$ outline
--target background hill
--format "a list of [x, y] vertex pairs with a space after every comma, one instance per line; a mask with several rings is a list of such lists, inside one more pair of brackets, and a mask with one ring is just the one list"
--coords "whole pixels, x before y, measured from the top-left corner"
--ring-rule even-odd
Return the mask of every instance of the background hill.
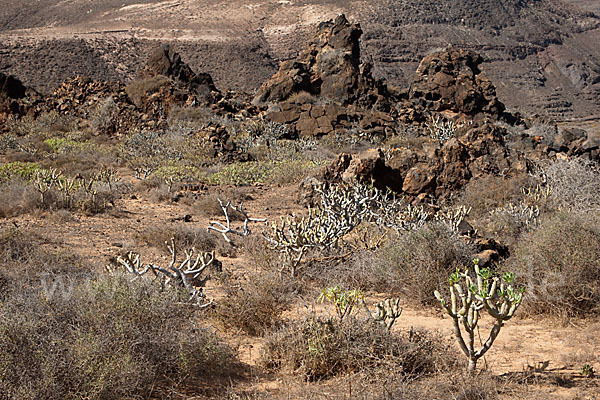
[[600, 115], [600, 17], [594, 14], [600, 7], [596, 1], [573, 0], [569, 3], [557, 0], [481, 0], [476, 2], [464, 0], [395, 0], [359, 1], [318, 0], [259, 0], [250, 4], [244, 1], [186, 0], [110, 0], [101, 2], [77, 0], [67, 2], [55, 0], [8, 0], [0, 12], [0, 72], [11, 73], [41, 91], [50, 91], [65, 79], [80, 74], [107, 80], [130, 80], [159, 42], [172, 41], [195, 71], [211, 72], [219, 88], [231, 88], [252, 92], [277, 69], [279, 61], [294, 57], [318, 22], [344, 12], [353, 20], [361, 23], [363, 31], [363, 55], [374, 63], [376, 75], [401, 88], [407, 86], [418, 63], [424, 55], [450, 44], [477, 51], [487, 60], [482, 67], [497, 87], [500, 99], [511, 109], [548, 116], [558, 119], [587, 118]]

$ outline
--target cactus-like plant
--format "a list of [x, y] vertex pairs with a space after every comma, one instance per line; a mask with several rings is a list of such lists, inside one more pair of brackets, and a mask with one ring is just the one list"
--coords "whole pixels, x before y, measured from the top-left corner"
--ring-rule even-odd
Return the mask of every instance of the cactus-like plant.
[[58, 180], [58, 190], [62, 193], [63, 199], [64, 204], [66, 208], [71, 208], [73, 201], [73, 197], [79, 188], [76, 178], [64, 178]]
[[197, 304], [202, 308], [208, 307], [213, 302], [202, 303], [206, 297], [203, 292], [203, 288], [211, 276], [207, 276], [202, 279], [200, 277], [210, 265], [220, 270], [221, 266], [220, 262], [215, 259], [215, 252], [200, 252], [194, 260], [195, 249], [185, 251], [185, 258], [178, 266], [177, 257], [177, 253], [173, 237], [170, 243], [166, 242], [168, 248], [171, 255], [171, 262], [167, 267], [163, 267], [150, 263], [145, 265], [141, 263], [139, 254], [130, 251], [125, 257], [117, 256], [117, 261], [128, 272], [135, 275], [134, 280], [145, 275], [146, 273], [151, 272], [155, 282], [157, 279], [163, 289], [169, 285], [173, 285], [185, 288], [190, 296], [188, 301]]
[[375, 312], [371, 313], [367, 307], [367, 310], [374, 320], [384, 325], [389, 332], [396, 321], [401, 315], [403, 310], [400, 306], [400, 298], [389, 298], [385, 300], [374, 304]]
[[349, 290], [342, 289], [337, 285], [333, 287], [323, 289], [319, 297], [319, 301], [322, 303], [325, 301], [331, 302], [334, 306], [337, 315], [341, 322], [344, 318], [352, 313], [356, 306], [357, 306], [364, 300], [364, 296], [363, 292], [357, 289]]
[[471, 207], [467, 208], [466, 206], [462, 205], [452, 209], [438, 211], [434, 216], [435, 221], [440, 221], [447, 224], [452, 230], [456, 234], [458, 234], [460, 225], [469, 214], [471, 211]]
[[[514, 288], [515, 278], [514, 273], [504, 273], [502, 277], [494, 276], [490, 270], [485, 268], [479, 268], [479, 259], [473, 259], [475, 278], [468, 268], [463, 271], [458, 270], [450, 276], [449, 281], [450, 302], [446, 301], [438, 291], [433, 292], [453, 321], [454, 333], [461, 349], [468, 358], [468, 364], [467, 371], [471, 374], [475, 373], [478, 360], [490, 349], [505, 322], [512, 318], [515, 312], [521, 303], [525, 287]], [[487, 339], [479, 349], [475, 349], [475, 331], [478, 325], [480, 314], [483, 309], [494, 319], [494, 324]], [[462, 330], [464, 329], [466, 336], [466, 341]]]
[[57, 184], [62, 175], [57, 169], [53, 169], [47, 170], [43, 169], [35, 170], [35, 174], [33, 182], [36, 189], [40, 194], [40, 197], [42, 205], [45, 203], [45, 195], [53, 186]]
[[[235, 234], [243, 237], [247, 236], [252, 232], [247, 225], [251, 222], [266, 222], [267, 218], [252, 218], [248, 217], [247, 213], [241, 204], [238, 206], [233, 205], [230, 201], [224, 204], [221, 199], [217, 199], [226, 219], [226, 223], [225, 225], [217, 221], [210, 221], [210, 225], [207, 227], [207, 231], [213, 230], [220, 233], [228, 243], [231, 243], [231, 239], [226, 235], [229, 233]], [[231, 220], [227, 210], [230, 209], [241, 214], [244, 218], [244, 222], [241, 229], [235, 229], [231, 227]]]

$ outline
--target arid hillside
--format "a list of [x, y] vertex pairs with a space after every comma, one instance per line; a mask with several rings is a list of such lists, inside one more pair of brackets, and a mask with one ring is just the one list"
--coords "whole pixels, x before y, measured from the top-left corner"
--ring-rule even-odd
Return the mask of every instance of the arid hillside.
[[130, 80], [158, 42], [174, 41], [185, 59], [196, 70], [212, 73], [219, 88], [233, 88], [251, 92], [276, 70], [279, 61], [293, 57], [317, 23], [343, 12], [362, 26], [364, 54], [374, 62], [377, 76], [399, 86], [406, 86], [421, 58], [431, 51], [451, 44], [481, 53], [486, 60], [483, 68], [496, 84], [501, 98], [511, 109], [533, 112], [558, 119], [583, 118], [599, 114], [600, 48], [600, 18], [589, 11], [597, 11], [596, 1], [572, 1], [570, 5], [559, 0], [526, 2], [513, 0], [459, 1], [355, 1], [346, 2], [331, 0], [291, 1], [261, 0], [253, 3], [179, 0], [170, 1], [128, 0], [98, 2], [82, 1], [59, 2], [55, 0], [34, 1], [9, 0], [0, 13], [0, 71], [12, 74], [41, 91], [50, 91], [66, 78], [80, 73], [97, 79]]

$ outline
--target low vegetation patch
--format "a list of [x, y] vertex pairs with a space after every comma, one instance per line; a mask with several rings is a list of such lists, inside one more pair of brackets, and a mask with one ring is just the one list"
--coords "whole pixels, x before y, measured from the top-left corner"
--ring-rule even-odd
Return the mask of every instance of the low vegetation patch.
[[55, 291], [48, 291], [41, 288], [14, 292], [0, 304], [0, 391], [9, 398], [53, 399], [62, 398], [113, 399], [139, 397], [165, 397], [169, 387], [204, 381], [220, 376], [235, 375], [238, 365], [231, 349], [221, 343], [212, 331], [194, 325], [191, 321], [193, 310], [179, 305], [180, 294], [176, 291], [161, 291], [141, 283], [132, 284], [129, 279], [119, 276], [108, 276], [57, 287]]
[[455, 363], [454, 353], [438, 338], [427, 332], [414, 330], [401, 334], [392, 334], [383, 326], [369, 319], [364, 320], [351, 316], [342, 320], [320, 318], [311, 316], [306, 319], [289, 323], [277, 329], [267, 336], [262, 356], [262, 362], [266, 367], [301, 376], [309, 380], [318, 380], [351, 373], [382, 368], [400, 374], [413, 377], [433, 374]]
[[524, 279], [522, 281], [528, 288], [528, 293], [523, 302], [523, 311], [532, 314], [541, 314], [563, 318], [593, 316], [599, 311], [600, 297], [600, 215], [591, 213], [581, 214], [570, 212], [563, 212], [550, 217], [542, 222], [539, 227], [524, 235], [516, 246], [507, 262], [508, 268]]

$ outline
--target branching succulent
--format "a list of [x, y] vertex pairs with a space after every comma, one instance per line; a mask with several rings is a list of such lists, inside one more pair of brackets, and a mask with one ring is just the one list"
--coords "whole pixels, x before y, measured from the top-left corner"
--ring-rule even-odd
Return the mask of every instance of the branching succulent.
[[333, 287], [323, 289], [319, 298], [320, 303], [327, 301], [333, 304], [337, 315], [341, 322], [346, 317], [351, 314], [360, 303], [364, 301], [364, 296], [363, 292], [357, 289], [349, 290], [342, 289], [337, 285]]
[[212, 300], [208, 303], [202, 289], [211, 276], [201, 277], [207, 268], [211, 266], [220, 271], [220, 263], [216, 260], [214, 252], [200, 252], [194, 259], [195, 249], [185, 251], [185, 259], [181, 262], [177, 262], [177, 253], [173, 238], [170, 243], [166, 243], [172, 258], [168, 267], [163, 267], [153, 264], [142, 264], [140, 260], [140, 255], [130, 251], [125, 257], [117, 256], [117, 262], [125, 268], [125, 270], [135, 276], [134, 280], [145, 275], [150, 272], [153, 277], [153, 281], [158, 281], [163, 289], [172, 285], [184, 288], [189, 294], [188, 302], [196, 304], [203, 308], [207, 307], [212, 304]]
[[95, 175], [95, 179], [108, 185], [110, 191], [112, 191], [115, 187], [122, 179], [117, 175], [117, 171], [113, 168], [108, 167], [106, 166], [102, 166], [99, 172]]
[[[233, 205], [230, 201], [224, 204], [221, 199], [217, 199], [226, 219], [226, 223], [225, 225], [217, 221], [210, 221], [210, 226], [207, 227], [207, 231], [212, 230], [221, 233], [225, 240], [229, 243], [231, 243], [231, 239], [226, 235], [229, 233], [245, 237], [249, 235], [251, 231], [247, 225], [251, 222], [266, 222], [267, 218], [252, 218], [248, 217], [247, 213], [241, 204], [238, 206]], [[242, 228], [238, 229], [231, 228], [231, 220], [227, 209], [230, 209], [241, 214], [244, 218], [244, 222]]]
[[385, 300], [374, 304], [375, 310], [373, 313], [365, 306], [369, 315], [377, 322], [378, 322], [385, 326], [389, 332], [396, 321], [401, 315], [403, 310], [400, 306], [400, 298], [389, 298]]
[[271, 232], [265, 235], [270, 248], [284, 253], [290, 260], [291, 275], [295, 275], [303, 257], [310, 248], [330, 248], [336, 246], [343, 237], [351, 232], [363, 222], [398, 231], [406, 231], [420, 228], [427, 220], [430, 215], [424, 208], [410, 205], [406, 206], [389, 191], [381, 191], [376, 188], [356, 183], [351, 185], [347, 184], [331, 187], [321, 186], [317, 190], [321, 197], [320, 206], [316, 209], [309, 209], [308, 214], [304, 216], [290, 216], [282, 220], [280, 224], [274, 223]]
[[33, 182], [36, 189], [40, 194], [41, 203], [44, 204], [45, 202], [45, 196], [48, 191], [53, 187], [58, 184], [59, 180], [63, 174], [56, 169], [52, 169], [48, 170], [44, 169], [39, 169], [35, 171]]
[[281, 220], [281, 224], [274, 223], [271, 227], [271, 233], [265, 235], [268, 245], [271, 249], [279, 251], [283, 253], [291, 260], [290, 267], [291, 276], [296, 276], [298, 268], [303, 257], [308, 249], [318, 247], [330, 248], [336, 245], [339, 240], [347, 233], [351, 230], [353, 226], [348, 224], [346, 219], [336, 218], [335, 214], [321, 210], [309, 209], [308, 215], [299, 217], [293, 215]]
[[467, 208], [466, 206], [462, 205], [452, 209], [442, 211], [438, 211], [434, 216], [434, 220], [446, 223], [450, 227], [455, 234], [458, 234], [460, 229], [460, 225], [465, 219], [471, 211], [471, 207]]
[[490, 214], [495, 214], [506, 215], [512, 218], [517, 221], [523, 226], [527, 229], [537, 225], [538, 219], [540, 215], [540, 208], [536, 205], [528, 205], [521, 201], [517, 204], [510, 203], [502, 207], [498, 208], [494, 210], [490, 211]]
[[457, 127], [453, 121], [446, 120], [438, 115], [436, 115], [431, 118], [431, 122], [426, 123], [426, 127], [428, 131], [431, 138], [440, 142], [443, 143], [451, 138], [455, 136], [455, 134]]
[[[448, 287], [450, 295], [450, 302], [444, 299], [438, 290], [434, 292], [435, 296], [453, 320], [454, 333], [461, 349], [468, 358], [468, 365], [467, 369], [470, 374], [475, 374], [477, 362], [491, 347], [505, 322], [512, 318], [515, 312], [521, 303], [525, 287], [514, 288], [515, 278], [514, 273], [504, 273], [502, 277], [494, 276], [490, 270], [485, 268], [479, 268], [479, 259], [474, 259], [474, 279], [470, 270], [461, 271], [457, 269], [450, 277], [448, 281]], [[483, 309], [494, 319], [494, 324], [488, 338], [479, 349], [475, 350], [475, 333]]]

